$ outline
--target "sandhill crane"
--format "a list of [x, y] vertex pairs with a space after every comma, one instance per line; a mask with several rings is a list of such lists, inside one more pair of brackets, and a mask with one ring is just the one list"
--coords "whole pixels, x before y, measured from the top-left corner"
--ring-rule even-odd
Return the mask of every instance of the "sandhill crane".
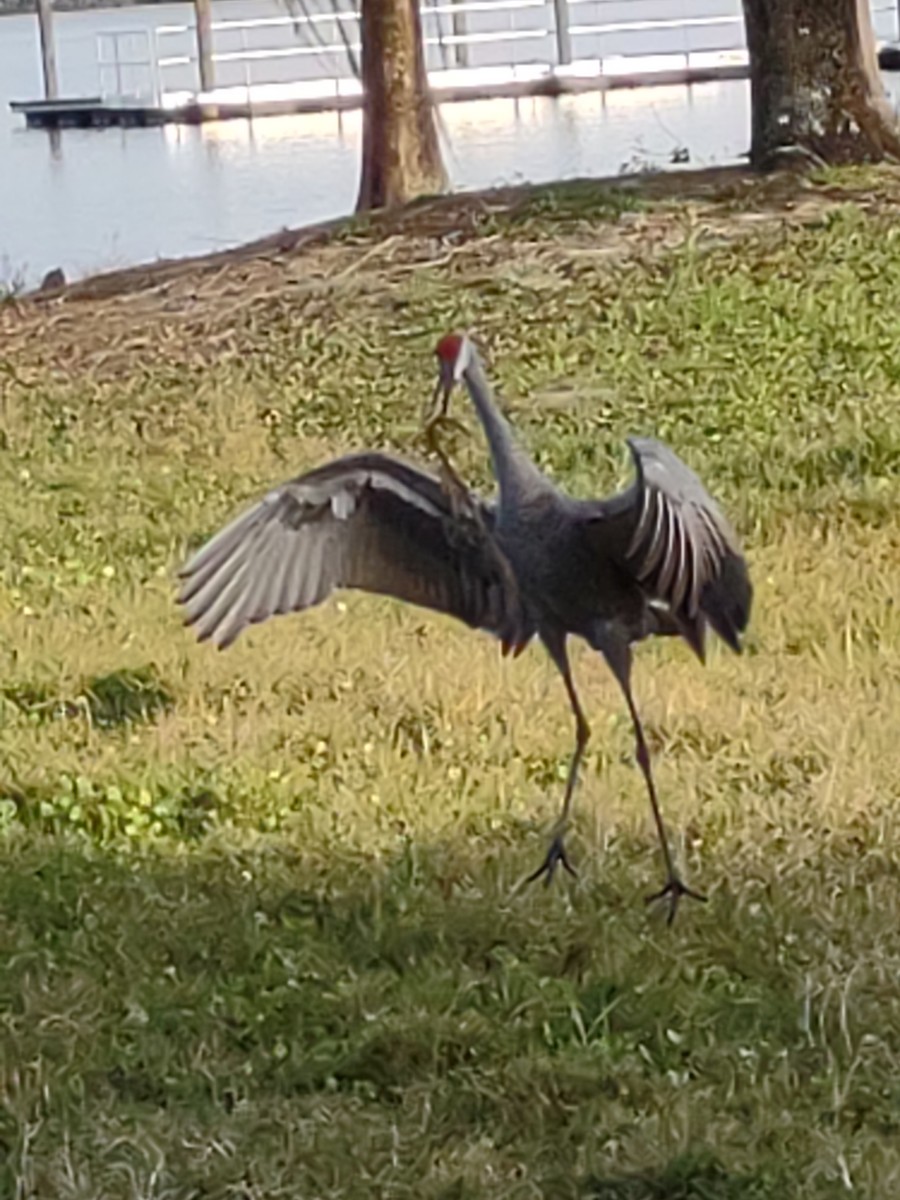
[[702, 661], [707, 624], [737, 653], [749, 616], [753, 588], [734, 532], [694, 473], [665, 445], [648, 437], [627, 440], [638, 476], [630, 488], [608, 499], [583, 501], [563, 495], [526, 455], [494, 401], [478, 354], [469, 335], [452, 333], [438, 343], [439, 376], [430, 431], [445, 420], [454, 385], [464, 383], [485, 432], [498, 485], [496, 502], [484, 502], [466, 491], [440, 450], [444, 477], [437, 478], [385, 453], [360, 453], [339, 458], [278, 487], [207, 542], [183, 569], [179, 599], [199, 636], [225, 648], [249, 624], [316, 605], [341, 586], [385, 594], [452, 615], [499, 638], [505, 652], [520, 653], [537, 635], [561, 674], [575, 720], [575, 740], [560, 813], [544, 862], [529, 878], [551, 881], [558, 865], [575, 875], [563, 844], [579, 769], [590, 730], [570, 670], [566, 639], [576, 634], [601, 653], [621, 687], [633, 726], [637, 761], [645, 780], [665, 865], [665, 885], [647, 901], [668, 899], [670, 924], [682, 896], [705, 899], [685, 885], [676, 869], [657, 797], [646, 740], [631, 689], [632, 644], [651, 635], [681, 635]]

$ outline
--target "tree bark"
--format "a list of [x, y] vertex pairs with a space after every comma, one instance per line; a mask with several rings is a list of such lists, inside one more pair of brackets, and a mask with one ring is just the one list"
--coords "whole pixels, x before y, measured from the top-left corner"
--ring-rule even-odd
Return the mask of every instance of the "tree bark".
[[879, 76], [869, 0], [743, 0], [750, 69], [752, 109], [751, 163], [765, 170], [798, 153], [827, 162], [879, 161], [887, 157], [900, 159], [900, 128]]
[[54, 31], [52, 0], [37, 0], [37, 12], [38, 16], [44, 85], [44, 97], [48, 100], [58, 99], [59, 94]]
[[215, 75], [213, 55], [213, 37], [211, 0], [194, 0], [200, 90], [204, 92], [212, 91], [215, 87]]
[[446, 181], [426, 71], [418, 0], [361, 0], [362, 84], [364, 93], [362, 171], [356, 211], [403, 204], [419, 196], [443, 191]]

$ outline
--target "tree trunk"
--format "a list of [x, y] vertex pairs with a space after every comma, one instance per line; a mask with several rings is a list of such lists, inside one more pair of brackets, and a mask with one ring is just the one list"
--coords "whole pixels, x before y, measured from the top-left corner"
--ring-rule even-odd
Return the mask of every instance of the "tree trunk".
[[200, 90], [204, 92], [212, 91], [215, 87], [215, 73], [213, 55], [213, 37], [211, 0], [194, 0]]
[[420, 195], [441, 192], [447, 183], [440, 152], [434, 112], [428, 86], [418, 0], [361, 0], [362, 84], [364, 93], [362, 171], [356, 210], [400, 205]]
[[869, 0], [743, 0], [751, 79], [752, 119], [751, 163], [766, 170], [798, 152], [828, 162], [879, 161], [886, 157], [900, 158], [900, 128], [879, 76]]
[[44, 83], [44, 97], [48, 100], [58, 99], [59, 94], [54, 33], [52, 0], [37, 0], [37, 12], [38, 16]]

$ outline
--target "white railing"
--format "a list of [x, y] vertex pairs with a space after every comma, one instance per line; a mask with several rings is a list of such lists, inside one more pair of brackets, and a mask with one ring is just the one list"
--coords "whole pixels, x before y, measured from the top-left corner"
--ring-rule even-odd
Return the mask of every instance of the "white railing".
[[155, 31], [146, 29], [122, 29], [99, 32], [96, 37], [96, 47], [100, 95], [108, 100], [131, 101], [155, 104], [159, 103], [162, 92], [155, 41]]
[[[467, 0], [451, 3], [437, 1], [421, 5], [427, 67], [434, 86], [462, 87], [505, 76], [514, 79], [547, 75], [648, 75], [747, 63], [741, 0], [720, 0], [718, 13], [702, 0], [519, 0]], [[353, 7], [291, 15], [214, 21], [212, 27], [217, 99], [265, 100], [290, 90], [291, 97], [310, 99], [357, 95], [360, 88], [349, 63], [360, 53], [358, 10]], [[199, 92], [195, 26], [186, 23], [161, 25], [145, 31], [138, 51], [135, 31], [112, 31], [98, 36], [98, 61], [103, 95], [152, 95], [154, 103], [171, 104], [194, 98]], [[873, 0], [872, 10], [879, 41], [900, 37], [900, 0]]]

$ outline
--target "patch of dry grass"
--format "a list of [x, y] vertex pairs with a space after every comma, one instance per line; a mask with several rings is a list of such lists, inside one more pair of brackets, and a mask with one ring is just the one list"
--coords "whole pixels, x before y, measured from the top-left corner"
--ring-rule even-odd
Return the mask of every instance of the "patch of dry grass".
[[[900, 493], [900, 236], [886, 215], [841, 202], [810, 225], [727, 226], [733, 200], [708, 213], [730, 236], [691, 239], [689, 215], [655, 203], [623, 223], [636, 252], [612, 259], [600, 254], [615, 206], [548, 194], [521, 218], [474, 232], [463, 253], [394, 274], [373, 253], [359, 273], [238, 305], [228, 352], [212, 353], [199, 325], [196, 363], [137, 318], [108, 372], [91, 333], [65, 373], [59, 348], [78, 346], [79, 306], [65, 309], [67, 332], [7, 361], [0, 458], [0, 749], [4, 869], [0, 877], [0, 1194], [71, 1197], [603, 1197], [612, 1200], [894, 1197], [900, 1180], [898, 873]], [[507, 664], [490, 641], [436, 617], [361, 595], [252, 631], [224, 656], [193, 643], [173, 608], [171, 575], [188, 548], [269, 483], [351, 446], [390, 446], [418, 458], [415, 433], [437, 333], [463, 322], [482, 332], [502, 391], [529, 446], [577, 494], [603, 493], [619, 480], [626, 432], [664, 435], [704, 476], [746, 534], [758, 596], [746, 655], [715, 651], [704, 671], [678, 646], [642, 647], [636, 674], [664, 803], [690, 881], [710, 893], [709, 905], [685, 907], [672, 931], [640, 903], [661, 869], [625, 715], [611, 680], [586, 648], [574, 662], [595, 729], [576, 809], [577, 884], [518, 891], [516, 884], [539, 861], [559, 797], [572, 735], [562, 687], [538, 650]], [[472, 479], [488, 479], [479, 436], [457, 442], [455, 457]], [[640, 230], [662, 229], [656, 249], [642, 244]]]

